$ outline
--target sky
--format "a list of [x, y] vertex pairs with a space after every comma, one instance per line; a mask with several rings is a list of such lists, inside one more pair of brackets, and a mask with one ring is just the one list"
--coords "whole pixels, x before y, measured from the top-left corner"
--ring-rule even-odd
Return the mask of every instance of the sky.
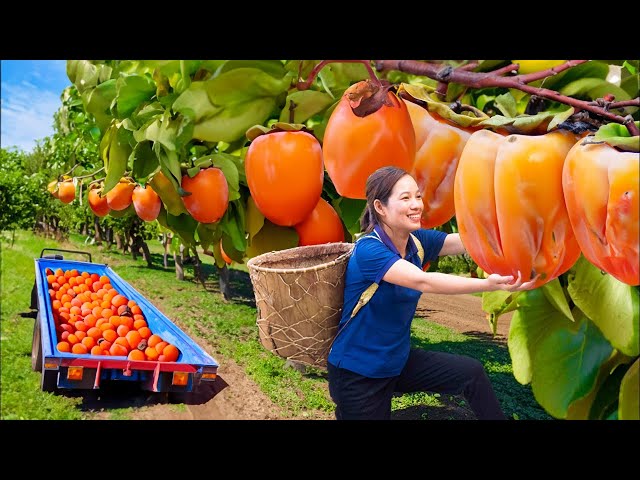
[[0, 147], [11, 150], [14, 146], [25, 152], [31, 152], [36, 144], [36, 140], [40, 140], [47, 136], [53, 135], [53, 116], [62, 104], [60, 97], [64, 89], [71, 84], [66, 74], [66, 60], [0, 60], [0, 96], [1, 100], [0, 121]]

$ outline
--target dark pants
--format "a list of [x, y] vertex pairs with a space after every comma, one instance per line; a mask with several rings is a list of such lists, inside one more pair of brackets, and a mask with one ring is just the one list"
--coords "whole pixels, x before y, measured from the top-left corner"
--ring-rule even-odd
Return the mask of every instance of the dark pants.
[[361, 420], [390, 419], [392, 397], [395, 392], [406, 393], [421, 391], [455, 395], [463, 394], [478, 419], [487, 420], [507, 419], [504, 415], [482, 364], [471, 357], [440, 352], [427, 351], [420, 349], [411, 349], [407, 363], [399, 376], [386, 378], [371, 378], [328, 364], [328, 374], [330, 395], [336, 404], [336, 419], [341, 420]]

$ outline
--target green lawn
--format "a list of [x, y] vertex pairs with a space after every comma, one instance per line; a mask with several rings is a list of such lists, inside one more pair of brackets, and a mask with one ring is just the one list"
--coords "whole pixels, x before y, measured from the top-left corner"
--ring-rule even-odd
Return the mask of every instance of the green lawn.
[[[304, 412], [333, 412], [333, 404], [329, 398], [325, 373], [316, 369], [303, 374], [294, 369], [285, 368], [285, 361], [265, 350], [259, 343], [251, 285], [244, 265], [231, 271], [231, 283], [234, 294], [232, 301], [224, 301], [218, 290], [217, 272], [210, 257], [201, 256], [207, 279], [204, 285], [194, 280], [192, 267], [186, 267], [186, 281], [176, 280], [172, 257], [168, 270], [162, 267], [162, 246], [156, 241], [149, 242], [153, 260], [153, 268], [148, 268], [140, 256], [135, 262], [129, 254], [124, 255], [117, 251], [104, 252], [102, 248], [84, 244], [84, 237], [73, 235], [68, 243], [60, 244], [34, 235], [29, 232], [18, 232], [13, 247], [1, 240], [1, 325], [1, 419], [69, 419], [94, 418], [96, 413], [79, 408], [82, 398], [40, 392], [40, 374], [31, 370], [31, 344], [34, 319], [19, 315], [29, 311], [31, 289], [34, 281], [34, 260], [44, 248], [76, 249], [91, 252], [94, 263], [106, 263], [193, 338], [198, 338], [210, 346], [209, 352], [215, 359], [217, 355], [234, 359], [286, 415], [297, 416]], [[520, 385], [513, 377], [507, 347], [494, 342], [462, 335], [418, 318], [414, 323], [413, 340], [415, 345], [469, 355], [482, 361], [490, 376], [507, 416], [523, 419], [550, 419], [535, 401], [529, 387]], [[395, 398], [393, 403], [394, 413], [420, 406], [429, 408], [431, 412], [446, 408], [452, 401], [464, 408], [464, 401], [457, 399], [444, 399], [437, 395], [413, 394]], [[110, 418], [128, 418], [131, 409], [109, 411]], [[425, 414], [422, 418], [434, 418]]]

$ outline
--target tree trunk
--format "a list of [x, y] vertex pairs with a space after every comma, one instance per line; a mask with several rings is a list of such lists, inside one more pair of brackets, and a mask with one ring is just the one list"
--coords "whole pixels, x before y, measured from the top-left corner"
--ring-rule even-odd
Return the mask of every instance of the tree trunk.
[[179, 252], [177, 255], [174, 251], [174, 260], [176, 272], [176, 278], [179, 280], [184, 280], [183, 259], [184, 244], [183, 246], [181, 243]]
[[217, 267], [218, 272], [219, 276], [219, 284], [220, 290], [225, 300], [230, 300], [232, 297], [232, 293], [230, 283], [230, 279], [229, 270], [226, 264], [221, 268]]
[[195, 261], [194, 268], [196, 279], [205, 287], [206, 276], [196, 249], [194, 249], [194, 255]]
[[96, 245], [102, 245], [102, 237], [103, 235], [98, 216], [94, 216], [94, 231], [95, 229], [94, 238], [95, 242], [93, 243]]
[[148, 267], [152, 267], [152, 260], [149, 248], [147, 244], [143, 239], [141, 243], [142, 254], [143, 258], [146, 262]]
[[164, 248], [163, 263], [164, 269], [168, 268], [168, 259], [167, 261], [168, 255], [169, 246], [171, 243], [171, 238], [168, 233], [163, 233], [162, 236], [162, 244]]

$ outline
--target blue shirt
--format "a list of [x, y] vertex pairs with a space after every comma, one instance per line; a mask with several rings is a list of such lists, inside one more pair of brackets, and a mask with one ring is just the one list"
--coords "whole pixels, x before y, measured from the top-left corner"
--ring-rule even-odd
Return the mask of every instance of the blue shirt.
[[[376, 226], [373, 232], [362, 237], [357, 241], [347, 267], [345, 275], [344, 301], [341, 321], [338, 328], [338, 333], [327, 359], [333, 365], [372, 378], [382, 378], [400, 375], [408, 358], [410, 347], [410, 329], [417, 305], [422, 292], [382, 281], [383, 277], [392, 265], [402, 257], [382, 228]], [[435, 260], [438, 256], [447, 234], [436, 230], [421, 229], [412, 233], [422, 244], [425, 254], [424, 263]], [[379, 284], [377, 291], [345, 327], [362, 293], [374, 282]], [[414, 241], [409, 237], [405, 259], [422, 269], [422, 267]]]

